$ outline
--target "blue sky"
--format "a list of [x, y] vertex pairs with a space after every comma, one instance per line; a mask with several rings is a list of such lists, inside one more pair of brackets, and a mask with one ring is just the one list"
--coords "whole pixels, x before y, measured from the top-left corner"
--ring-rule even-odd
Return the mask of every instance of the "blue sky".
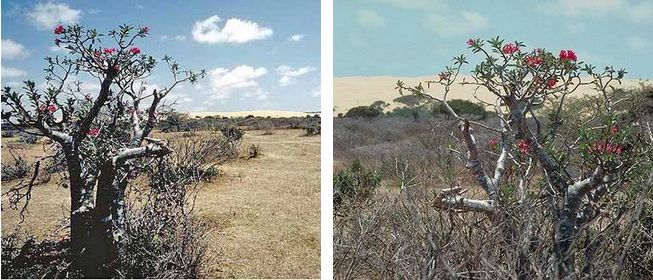
[[[16, 85], [27, 78], [42, 84], [44, 63], [43, 56], [66, 55], [52, 46], [54, 37], [52, 30], [55, 25], [78, 23], [84, 26], [106, 31], [121, 24], [144, 25], [150, 27], [150, 36], [137, 44], [144, 53], [160, 58], [165, 54], [172, 56], [184, 68], [208, 70], [209, 75], [196, 86], [185, 86], [175, 91], [172, 97], [178, 100], [180, 111], [229, 111], [263, 109], [272, 109], [302, 111], [319, 111], [320, 104], [320, 1], [293, 0], [243, 1], [72, 1], [59, 0], [45, 1], [16, 1], [2, 0], [2, 85]], [[172, 80], [162, 63], [148, 82], [151, 87], [163, 87]], [[99, 85], [88, 84], [89, 91]]]
[[643, 0], [544, 0], [534, 1], [500, 0], [496, 1], [446, 0], [334, 0], [334, 76], [376, 76], [381, 75], [404, 76], [419, 76], [437, 73], [450, 63], [452, 57], [462, 53], [472, 56], [465, 43], [468, 38], [479, 38], [488, 39], [498, 35], [510, 41], [516, 40], [525, 42], [528, 48], [542, 47], [555, 52], [561, 49], [572, 49], [577, 52], [579, 59], [596, 66], [611, 65], [628, 70], [627, 78], [653, 78], [651, 67], [653, 60], [653, 1]]

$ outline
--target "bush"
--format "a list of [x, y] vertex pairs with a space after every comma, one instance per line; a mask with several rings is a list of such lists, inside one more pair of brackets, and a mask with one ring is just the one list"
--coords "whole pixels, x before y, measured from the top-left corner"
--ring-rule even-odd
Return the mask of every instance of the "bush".
[[274, 124], [270, 121], [269, 120], [265, 120], [257, 123], [257, 129], [259, 130], [263, 130], [263, 135], [272, 135], [274, 132], [275, 128]]
[[350, 205], [354, 206], [358, 204], [363, 203], [372, 196], [380, 184], [381, 180], [381, 176], [373, 171], [366, 171], [359, 160], [354, 160], [348, 168], [338, 172], [334, 177], [334, 196], [333, 200], [334, 204], [334, 210], [336, 213], [340, 212], [342, 206], [346, 205]]
[[25, 133], [20, 133], [19, 136], [20, 141], [21, 141], [27, 144], [34, 144], [38, 141], [38, 137], [36, 135]]
[[260, 155], [260, 146], [253, 144], [248, 148], [247, 159], [256, 158]]
[[318, 125], [311, 125], [307, 126], [304, 128], [306, 137], [307, 136], [310, 136], [317, 135], [321, 134], [321, 127], [318, 123]]
[[[469, 116], [476, 117], [480, 119], [485, 119], [489, 114], [482, 105], [476, 104], [470, 101], [466, 100], [456, 99], [446, 101], [449, 105], [458, 115], [465, 116]], [[448, 115], [450, 114], [443, 104], [438, 104], [433, 107], [432, 112], [433, 115], [443, 114]]]
[[432, 116], [430, 112], [426, 109], [422, 107], [409, 108], [407, 107], [397, 107], [387, 114], [388, 116], [397, 117], [412, 118], [416, 120]]
[[345, 117], [358, 118], [371, 118], [379, 116], [382, 112], [379, 110], [375, 108], [368, 106], [357, 106], [359, 107], [354, 107], [348, 110], [348, 111], [345, 115]]
[[397, 103], [401, 103], [410, 107], [418, 106], [419, 105], [424, 103], [428, 101], [428, 98], [421, 96], [415, 95], [409, 94], [411, 95], [403, 95], [394, 99], [393, 101]]
[[29, 174], [31, 170], [31, 165], [29, 165], [22, 155], [18, 154], [18, 155], [10, 151], [9, 153], [12, 157], [12, 161], [7, 164], [2, 163], [1, 176], [1, 181], [8, 181], [23, 178]]
[[9, 138], [14, 137], [16, 132], [15, 130], [9, 130], [3, 129], [1, 135], [2, 137]]
[[224, 137], [229, 141], [240, 141], [244, 134], [243, 130], [237, 127], [233, 126], [223, 126], [220, 130]]

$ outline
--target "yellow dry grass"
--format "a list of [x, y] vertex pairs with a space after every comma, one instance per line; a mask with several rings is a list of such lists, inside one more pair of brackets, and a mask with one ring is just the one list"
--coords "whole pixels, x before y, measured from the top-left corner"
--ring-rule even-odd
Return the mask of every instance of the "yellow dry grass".
[[[201, 186], [196, 202], [196, 215], [207, 221], [211, 227], [208, 237], [209, 246], [201, 276], [207, 278], [319, 278], [320, 264], [320, 136], [305, 137], [302, 130], [276, 130], [273, 135], [265, 135], [260, 131], [247, 131], [244, 137], [243, 149], [252, 144], [260, 145], [262, 155], [253, 159], [238, 159], [221, 166], [222, 176], [213, 182]], [[35, 235], [38, 239], [53, 238], [52, 232], [60, 227], [66, 218], [70, 200], [68, 191], [53, 182], [36, 186], [21, 231], [25, 234]], [[2, 195], [2, 236], [13, 232], [20, 220], [18, 211], [9, 208], [7, 197]], [[43, 145], [32, 145], [21, 151], [29, 160], [43, 154]], [[6, 145], [15, 142], [15, 138], [2, 139], [2, 162], [9, 160]], [[1, 184], [3, 193], [18, 181]], [[62, 237], [69, 233], [66, 229], [55, 234], [54, 238]]]
[[234, 117], [245, 117], [251, 115], [257, 117], [268, 117], [279, 118], [300, 117], [304, 117], [307, 115], [314, 115], [316, 112], [302, 112], [292, 111], [270, 110], [253, 110], [251, 111], [244, 111], [222, 112], [192, 112], [188, 113], [191, 118], [212, 116], [227, 117], [231, 118]]

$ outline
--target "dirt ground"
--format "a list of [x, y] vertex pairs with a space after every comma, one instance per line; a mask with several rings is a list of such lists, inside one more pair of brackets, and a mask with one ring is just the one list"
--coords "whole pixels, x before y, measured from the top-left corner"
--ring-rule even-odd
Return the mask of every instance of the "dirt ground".
[[[262, 131], [247, 131], [244, 137], [243, 149], [252, 144], [260, 145], [262, 156], [251, 160], [238, 159], [221, 166], [222, 177], [201, 187], [196, 203], [196, 215], [206, 220], [211, 227], [208, 239], [209, 246], [201, 276], [207, 278], [319, 278], [320, 264], [320, 136], [305, 137], [302, 130], [276, 130], [273, 135], [262, 135]], [[53, 183], [36, 186], [25, 219], [21, 227], [21, 233], [34, 235], [38, 238], [58, 238], [67, 234], [67, 230], [56, 230], [62, 228], [70, 202], [68, 190]], [[7, 196], [2, 195], [2, 236], [14, 231], [20, 219], [18, 211], [9, 208]], [[44, 146], [36, 144], [23, 151], [28, 159], [43, 154]], [[12, 159], [7, 152], [7, 145], [12, 145], [13, 139], [2, 139], [2, 162]], [[2, 183], [3, 194], [16, 182]]]

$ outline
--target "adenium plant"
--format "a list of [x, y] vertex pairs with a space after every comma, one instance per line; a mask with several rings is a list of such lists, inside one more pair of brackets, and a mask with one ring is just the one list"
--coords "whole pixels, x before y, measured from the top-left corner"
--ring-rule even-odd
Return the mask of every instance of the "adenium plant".
[[[53, 29], [54, 44], [66, 50], [67, 56], [46, 57], [45, 86], [38, 86], [34, 81], [26, 81], [20, 90], [9, 87], [2, 88], [2, 120], [27, 133], [47, 138], [53, 141], [52, 153], [38, 160], [35, 165], [34, 179], [38, 175], [40, 161], [49, 158], [63, 158], [66, 166], [64, 186], [70, 189], [70, 239], [76, 267], [80, 269], [86, 277], [111, 277], [123, 244], [128, 241], [125, 231], [125, 190], [129, 182], [136, 177], [148, 160], [156, 160], [172, 152], [164, 140], [151, 138], [151, 133], [162, 114], [170, 111], [170, 104], [164, 103], [164, 98], [178, 85], [185, 82], [194, 83], [204, 76], [206, 72], [181, 70], [178, 64], [167, 56], [162, 59], [171, 73], [172, 81], [170, 85], [158, 90], [146, 90], [145, 82], [157, 65], [157, 61], [154, 57], [144, 54], [137, 43], [148, 36], [149, 28], [125, 26], [103, 33], [77, 25], [65, 26], [60, 25]], [[9, 192], [11, 200], [14, 204], [26, 199], [23, 211], [27, 205], [35, 179], [28, 183], [15, 187]], [[98, 90], [88, 90], [80, 79], [95, 80], [99, 85]]]
[[[455, 57], [453, 66], [447, 67], [432, 80], [413, 86], [406, 86], [399, 80], [396, 87], [400, 94], [407, 92], [442, 103], [451, 115], [460, 121], [460, 132], [463, 145], [466, 149], [465, 160], [478, 185], [484, 190], [486, 199], [463, 197], [464, 187], [458, 186], [441, 190], [433, 202], [434, 206], [444, 210], [473, 211], [487, 214], [495, 224], [509, 227], [509, 223], [503, 223], [513, 210], [524, 208], [513, 207], [500, 196], [516, 186], [516, 204], [531, 205], [534, 200], [548, 198], [553, 211], [554, 250], [549, 270], [553, 278], [573, 278], [576, 272], [575, 263], [574, 241], [581, 228], [587, 227], [602, 210], [595, 207], [596, 203], [614, 191], [629, 187], [632, 181], [650, 168], [651, 147], [642, 122], [636, 119], [621, 118], [615, 107], [621, 100], [613, 100], [611, 84], [619, 83], [627, 72], [609, 67], [600, 70], [579, 60], [575, 52], [569, 49], [553, 52], [539, 48], [528, 50], [522, 42], [507, 42], [498, 37], [490, 40], [470, 39], [466, 42], [471, 53], [481, 56], [481, 62], [472, 69], [469, 76], [461, 76], [461, 68], [469, 62], [464, 55]], [[461, 117], [446, 103], [450, 87], [456, 83], [470, 87], [470, 96], [479, 87], [486, 89], [495, 97], [495, 102], [482, 101], [486, 107], [493, 108], [496, 116], [500, 121], [500, 127], [493, 127]], [[588, 117], [575, 134], [560, 134], [561, 127], [568, 126], [560, 112], [570, 96], [581, 86], [592, 87], [601, 98], [597, 106], [597, 114]], [[497, 135], [487, 143], [478, 143], [474, 136], [474, 127], [487, 130]], [[490, 173], [482, 163], [481, 158], [485, 152], [495, 156], [496, 164]], [[517, 264], [517, 276], [528, 277], [528, 264]], [[537, 112], [541, 108], [549, 108], [552, 113], [545, 116]], [[436, 87], [440, 90], [438, 95], [428, 93], [426, 88]], [[524, 248], [522, 253], [527, 254], [529, 248]]]

